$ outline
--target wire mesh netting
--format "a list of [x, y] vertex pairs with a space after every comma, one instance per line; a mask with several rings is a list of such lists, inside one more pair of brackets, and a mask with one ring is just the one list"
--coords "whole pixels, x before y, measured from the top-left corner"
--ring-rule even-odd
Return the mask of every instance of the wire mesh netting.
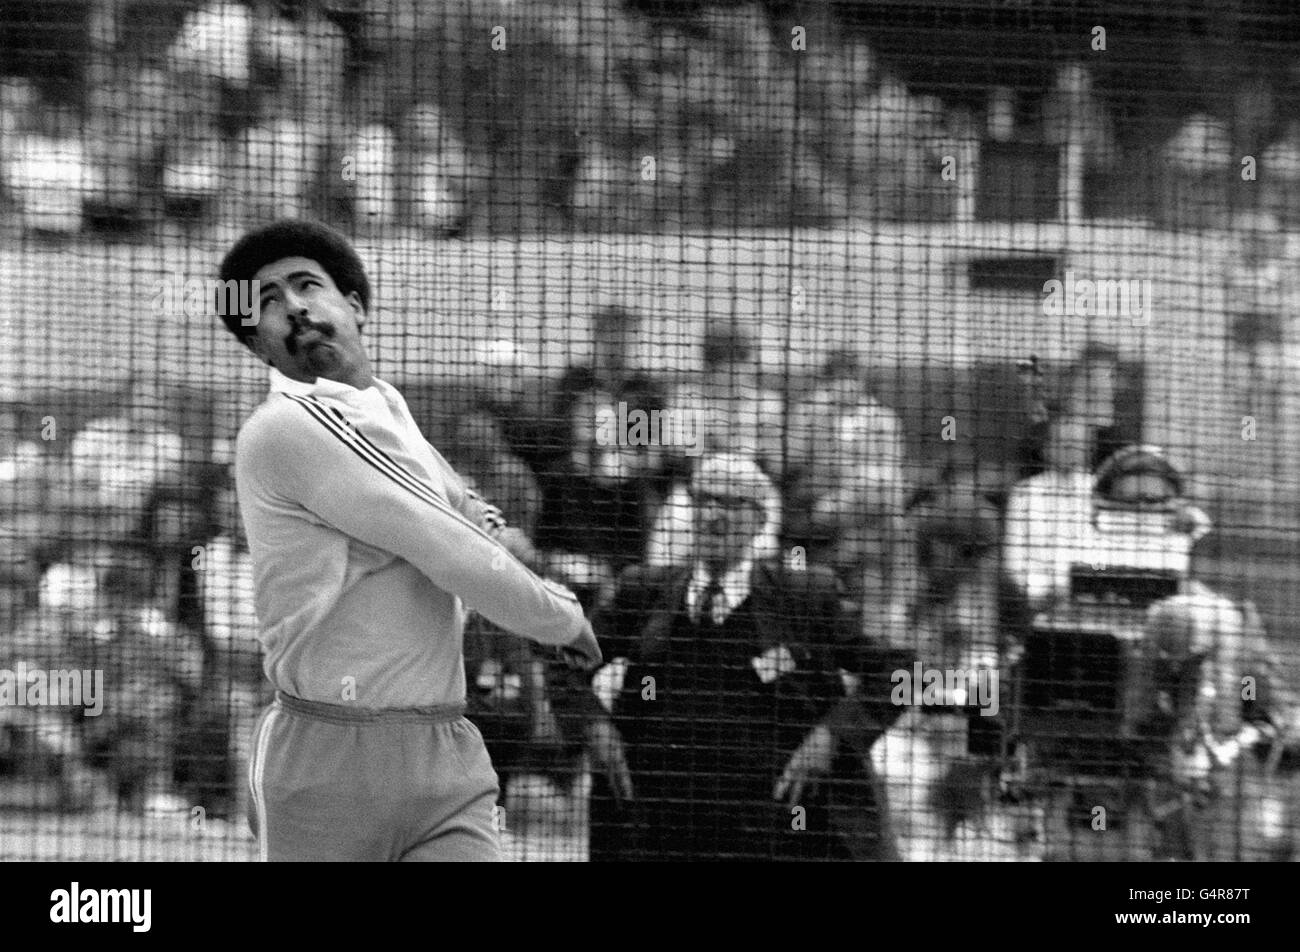
[[[1300, 13], [1282, 1], [1080, 3], [393, 0], [0, 0], [0, 533], [0, 858], [255, 860], [250, 815], [313, 832], [283, 849], [347, 858], [344, 829], [399, 823], [380, 795], [350, 815], [337, 804], [392, 783], [341, 755], [296, 781], [343, 797], [300, 806], [262, 781], [303, 751], [257, 728], [276, 691], [339, 707], [393, 707], [391, 688], [409, 674], [452, 688], [396, 707], [460, 701], [455, 670], [422, 671], [382, 629], [405, 615], [395, 600], [365, 620], [368, 682], [326, 662], [324, 646], [363, 638], [327, 612], [303, 623], [295, 603], [358, 599], [411, 568], [397, 544], [353, 532], [345, 571], [272, 591], [288, 556], [247, 511], [234, 474], [236, 434], [268, 394], [266, 347], [242, 347], [216, 316], [269, 306], [217, 277], [220, 260], [247, 230], [284, 217], [327, 222], [354, 243], [372, 287], [361, 337], [375, 375], [398, 388], [422, 434], [505, 519], [487, 518], [497, 545], [578, 595], [603, 647], [605, 665], [583, 675], [471, 610], [464, 620], [464, 699], [501, 782], [491, 821], [510, 859], [1192, 860], [1292, 859], [1300, 836], [1297, 415], [1300, 172]], [[492, 577], [467, 554], [418, 584], [475, 600], [451, 578]], [[336, 532], [331, 516], [283, 489], [294, 522]], [[349, 417], [363, 438], [381, 443], [402, 426], [393, 415]], [[459, 492], [413, 463], [405, 477], [444, 501]], [[365, 506], [366, 489], [327, 467], [316, 479]], [[458, 626], [428, 620], [427, 642], [455, 647]]]

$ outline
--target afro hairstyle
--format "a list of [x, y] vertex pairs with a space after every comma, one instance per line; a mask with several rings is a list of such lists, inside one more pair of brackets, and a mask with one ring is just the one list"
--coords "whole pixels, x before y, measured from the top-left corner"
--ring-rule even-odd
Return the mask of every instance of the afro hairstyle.
[[[284, 219], [252, 230], [239, 239], [222, 260], [219, 270], [220, 281], [252, 281], [260, 269], [270, 263], [289, 257], [303, 257], [316, 261], [331, 278], [340, 292], [345, 296], [355, 291], [364, 309], [370, 309], [371, 288], [360, 258], [347, 239], [337, 231], [321, 223], [302, 220]], [[222, 313], [221, 318], [226, 327], [246, 346], [256, 327], [244, 325], [240, 314]]]

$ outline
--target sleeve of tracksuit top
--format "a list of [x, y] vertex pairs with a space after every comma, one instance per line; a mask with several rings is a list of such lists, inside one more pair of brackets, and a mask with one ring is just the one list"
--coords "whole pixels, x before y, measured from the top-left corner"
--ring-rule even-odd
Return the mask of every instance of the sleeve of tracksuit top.
[[[283, 501], [300, 506], [325, 524], [365, 544], [389, 552], [410, 563], [438, 587], [454, 595], [489, 620], [512, 633], [550, 646], [574, 642], [584, 624], [584, 614], [576, 597], [566, 589], [535, 575], [485, 532], [453, 507], [443, 493], [389, 457], [377, 462], [313, 421], [298, 405], [286, 404], [249, 421], [244, 438], [247, 464], [259, 482]], [[477, 500], [466, 500], [477, 509]]]

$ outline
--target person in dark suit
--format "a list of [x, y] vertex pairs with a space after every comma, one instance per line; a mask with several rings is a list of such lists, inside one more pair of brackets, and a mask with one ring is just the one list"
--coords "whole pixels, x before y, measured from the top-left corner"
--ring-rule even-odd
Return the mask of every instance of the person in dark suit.
[[773, 791], [794, 749], [844, 692], [834, 655], [846, 631], [837, 582], [828, 568], [797, 570], [752, 558], [753, 547], [777, 498], [773, 485], [750, 457], [727, 454], [704, 457], [693, 476], [690, 489], [696, 527], [693, 557], [686, 564], [630, 567], [621, 575], [612, 604], [594, 617], [611, 660], [577, 696], [596, 767], [591, 804], [591, 860], [774, 860], [851, 858], [834, 820], [829, 785], [808, 788], [800, 803], [776, 800]]

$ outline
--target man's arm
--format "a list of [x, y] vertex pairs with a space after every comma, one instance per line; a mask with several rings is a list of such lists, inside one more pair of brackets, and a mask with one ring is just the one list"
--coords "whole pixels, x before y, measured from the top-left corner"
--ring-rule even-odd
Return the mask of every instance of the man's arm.
[[[852, 676], [853, 686], [847, 694], [823, 677], [819, 682], [820, 690], [813, 698], [818, 719], [789, 759], [773, 790], [773, 798], [796, 806], [807, 789], [831, 772], [837, 750], [844, 745], [865, 762], [874, 743], [902, 709], [890, 704], [891, 672], [897, 668], [910, 666], [914, 651], [885, 645], [864, 637], [853, 620], [843, 617], [837, 593], [823, 584], [819, 585], [821, 609], [809, 611], [808, 617], [821, 619], [822, 629], [831, 636], [822, 647], [821, 664], [828, 668], [836, 664]], [[879, 606], [867, 605], [866, 611], [878, 610]]]
[[501, 544], [530, 570], [539, 574], [545, 574], [545, 561], [534, 547], [528, 534], [521, 529], [509, 524], [500, 508], [482, 496], [472, 484], [458, 473], [434, 446], [426, 441], [427, 445], [441, 465], [449, 503], [462, 515]]
[[1004, 575], [1014, 586], [1016, 590], [1031, 598], [1038, 594], [1033, 589], [1040, 587], [1031, 583], [1035, 571], [1034, 558], [1043, 556], [1041, 552], [1034, 552], [1032, 544], [1033, 522], [1030, 493], [1022, 485], [1013, 490], [1008, 501], [1005, 514], [1002, 551], [1002, 570]]
[[485, 532], [450, 505], [445, 496], [406, 467], [358, 439], [330, 415], [297, 403], [288, 403], [252, 418], [240, 436], [237, 449], [237, 479], [273, 504], [300, 506], [325, 524], [361, 542], [405, 559], [440, 588], [457, 596], [489, 620], [512, 633], [546, 644], [568, 645], [590, 630], [576, 597], [562, 587], [543, 581]]
[[649, 572], [642, 566], [631, 566], [620, 575], [612, 602], [597, 609], [593, 614], [593, 624], [608, 655], [605, 665], [592, 674], [565, 672], [561, 680], [554, 684], [554, 700], [557, 708], [568, 717], [588, 720], [608, 718], [607, 701], [610, 708], [620, 692], [630, 664], [637, 659], [637, 650], [655, 592], [663, 591], [648, 578], [668, 579], [667, 572]]

